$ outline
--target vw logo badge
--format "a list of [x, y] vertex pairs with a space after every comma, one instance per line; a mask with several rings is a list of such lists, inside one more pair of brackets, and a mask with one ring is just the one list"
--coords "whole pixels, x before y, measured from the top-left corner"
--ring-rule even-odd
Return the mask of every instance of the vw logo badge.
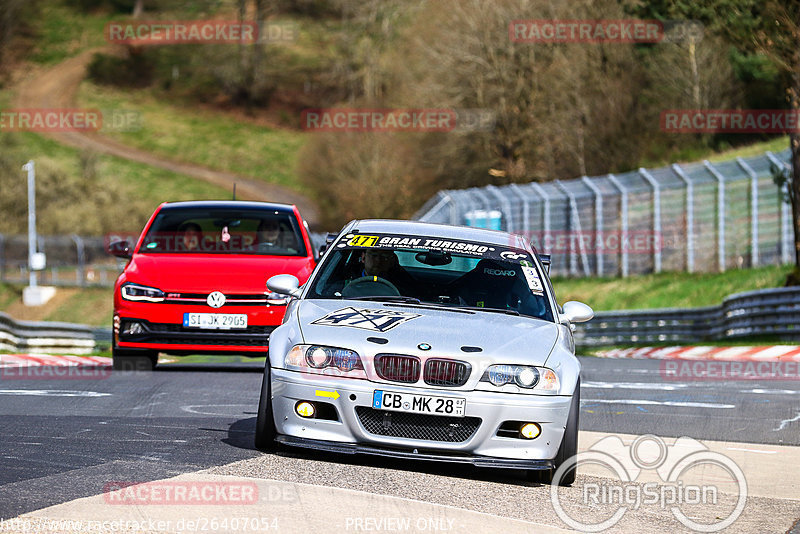
[[209, 306], [213, 308], [219, 308], [225, 304], [226, 298], [224, 294], [218, 291], [215, 291], [208, 295], [206, 302]]
[[431, 345], [430, 345], [426, 343], [422, 343], [418, 345], [418, 348], [421, 350], [426, 351], [431, 349]]

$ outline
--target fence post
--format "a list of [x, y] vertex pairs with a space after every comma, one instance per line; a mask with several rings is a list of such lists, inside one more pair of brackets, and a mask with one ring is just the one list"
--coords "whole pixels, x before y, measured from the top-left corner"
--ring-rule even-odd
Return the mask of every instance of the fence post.
[[621, 192], [621, 226], [620, 249], [622, 269], [622, 277], [628, 277], [629, 273], [629, 254], [627, 242], [629, 218], [628, 203], [628, 191], [617, 178], [610, 172], [607, 176], [611, 183]]
[[451, 196], [448, 193], [443, 196], [450, 205], [450, 225], [458, 225], [457, 207]]
[[718, 217], [717, 225], [718, 227], [718, 261], [720, 273], [726, 271], [725, 231], [725, 184], [723, 175], [707, 160], [704, 160], [703, 163], [706, 168], [716, 179], [718, 183], [717, 205]]
[[[658, 183], [648, 171], [644, 168], [639, 168], [637, 172], [650, 184], [653, 189], [653, 218], [654, 248], [653, 252], [654, 266], [654, 271], [659, 274], [662, 270], [661, 243], [661, 214], [660, 187]], [[655, 244], [655, 237], [658, 237], [659, 243]]]
[[531, 233], [530, 226], [530, 209], [528, 197], [517, 184], [509, 184], [509, 188], [517, 194], [522, 200], [522, 231], [523, 235], [527, 232], [526, 240], [530, 242], [529, 235]]
[[5, 235], [0, 233], [0, 281], [5, 281], [6, 277], [6, 268], [5, 245]]
[[[583, 265], [583, 270], [586, 277], [590, 277], [590, 271], [588, 263], [588, 259], [582, 237], [580, 218], [577, 207], [577, 203], [574, 196], [564, 185], [559, 179], [553, 181], [559, 189], [567, 196], [570, 208], [569, 212], [570, 228], [577, 229], [578, 243], [578, 248]], [[571, 274], [577, 274], [577, 259], [574, 254], [570, 254], [570, 268]]]
[[510, 233], [513, 233], [514, 226], [512, 216], [510, 203], [507, 197], [501, 194], [497, 188], [493, 185], [489, 185], [485, 187], [489, 191], [497, 198], [501, 205], [507, 222], [505, 230]]
[[550, 197], [549, 196], [541, 185], [535, 182], [532, 182], [528, 185], [543, 199], [543, 233], [542, 247], [544, 250], [545, 239], [550, 239], [551, 223]]
[[694, 272], [695, 264], [694, 249], [695, 251], [694, 236], [694, 209], [693, 211], [694, 198], [693, 183], [678, 164], [672, 164], [671, 167], [674, 173], [682, 179], [686, 185], [687, 234], [686, 246], [687, 254], [687, 270], [690, 274]]
[[582, 175], [581, 179], [586, 186], [593, 192], [595, 199], [595, 232], [596, 266], [597, 276], [603, 276], [603, 259], [604, 247], [600, 245], [606, 243], [602, 236], [603, 218], [603, 204], [601, 190], [587, 177]]
[[758, 211], [758, 175], [740, 156], [735, 159], [739, 165], [751, 178], [751, 266], [757, 266], [759, 262]]
[[86, 283], [85, 270], [85, 251], [84, 242], [82, 238], [75, 234], [71, 234], [71, 239], [75, 242], [76, 246], [77, 259], [78, 263], [76, 273], [77, 282], [80, 287], [85, 287]]
[[[793, 249], [793, 244], [790, 235], [789, 228], [791, 228], [790, 222], [789, 205], [784, 199], [788, 196], [788, 182], [783, 190], [779, 191], [779, 196], [781, 208], [780, 240], [781, 244], [781, 263], [787, 264], [792, 262], [791, 250]], [[788, 164], [779, 160], [770, 150], [766, 154], [770, 161], [779, 168], [786, 169], [790, 169]]]

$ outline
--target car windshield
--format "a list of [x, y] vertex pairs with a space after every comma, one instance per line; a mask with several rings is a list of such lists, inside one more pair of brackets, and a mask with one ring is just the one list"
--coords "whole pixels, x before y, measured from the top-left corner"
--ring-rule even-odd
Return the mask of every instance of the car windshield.
[[166, 253], [199, 254], [235, 254], [285, 256], [306, 256], [307, 252], [298, 223], [292, 212], [272, 209], [171, 207], [167, 206], [159, 212], [149, 229], [138, 252], [149, 254]]
[[355, 236], [338, 244], [326, 254], [320, 271], [309, 290], [307, 298], [381, 300], [467, 309], [480, 309], [534, 317], [552, 321], [553, 316], [544, 288], [543, 278], [530, 254], [524, 250], [484, 243], [382, 234]]

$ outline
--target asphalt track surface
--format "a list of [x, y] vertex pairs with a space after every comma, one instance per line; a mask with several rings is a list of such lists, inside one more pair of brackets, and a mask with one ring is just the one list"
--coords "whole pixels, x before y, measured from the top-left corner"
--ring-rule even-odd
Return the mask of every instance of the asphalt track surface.
[[[503, 508], [532, 489], [521, 472], [450, 465], [343, 456], [288, 449], [276, 455], [265, 455], [252, 448], [261, 375], [261, 363], [221, 365], [167, 365], [152, 373], [115, 373], [101, 380], [0, 380], [0, 520], [101, 493], [109, 482], [158, 480], [198, 471], [342, 488], [452, 505], [470, 501], [470, 509], [514, 518], [520, 511], [519, 505], [501, 514]], [[680, 381], [663, 379], [659, 361], [583, 358], [581, 430], [614, 434], [686, 436], [700, 440], [800, 446], [800, 381]], [[765, 532], [786, 531], [800, 514], [800, 494], [783, 501], [749, 499], [750, 522], [739, 523], [742, 532], [761, 521]], [[785, 476], [796, 480], [800, 475], [798, 464], [786, 466]], [[433, 489], [443, 481], [452, 502]], [[675, 526], [662, 518], [651, 524], [671, 529]]]

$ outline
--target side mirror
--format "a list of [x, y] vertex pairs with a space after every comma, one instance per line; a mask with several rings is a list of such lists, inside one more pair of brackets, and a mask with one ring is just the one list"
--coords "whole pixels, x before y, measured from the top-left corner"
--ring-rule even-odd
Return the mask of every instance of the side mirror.
[[301, 294], [301, 290], [299, 288], [299, 279], [293, 275], [287, 274], [281, 274], [273, 276], [267, 280], [266, 285], [268, 289], [272, 292], [297, 298], [299, 298]]
[[119, 258], [128, 259], [132, 258], [132, 252], [129, 243], [126, 241], [116, 241], [109, 244], [107, 249], [108, 253]]
[[571, 323], [585, 322], [590, 320], [595, 316], [592, 308], [585, 304], [577, 301], [569, 301], [564, 303], [561, 320]]

